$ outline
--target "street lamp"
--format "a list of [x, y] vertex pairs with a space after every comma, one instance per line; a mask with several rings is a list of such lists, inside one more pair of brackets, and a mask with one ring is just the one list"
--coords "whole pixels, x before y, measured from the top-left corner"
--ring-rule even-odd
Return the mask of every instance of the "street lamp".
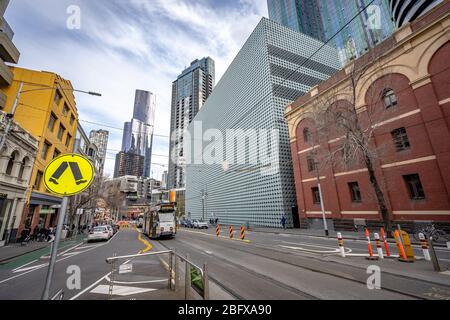
[[11, 112], [7, 116], [8, 121], [6, 126], [5, 131], [0, 142], [0, 153], [3, 148], [10, 130], [17, 107], [18, 107], [20, 96], [23, 93], [38, 91], [49, 90], [59, 89], [63, 91], [68, 91], [84, 93], [89, 95], [101, 97], [101, 94], [96, 92], [90, 91], [86, 91], [69, 88], [48, 87], [36, 88], [37, 89], [22, 90], [24, 83], [20, 82], [19, 88], [17, 92]]

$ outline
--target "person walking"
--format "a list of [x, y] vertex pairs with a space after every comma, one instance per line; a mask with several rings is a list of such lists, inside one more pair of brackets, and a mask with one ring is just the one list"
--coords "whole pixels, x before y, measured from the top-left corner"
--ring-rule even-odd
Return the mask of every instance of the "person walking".
[[281, 219], [281, 224], [284, 230], [286, 229], [286, 217], [284, 214]]

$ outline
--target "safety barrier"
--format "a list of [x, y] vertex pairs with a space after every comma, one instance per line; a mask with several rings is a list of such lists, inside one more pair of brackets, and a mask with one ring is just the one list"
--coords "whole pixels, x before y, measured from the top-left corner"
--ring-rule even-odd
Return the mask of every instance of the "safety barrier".
[[115, 275], [118, 270], [116, 267], [118, 260], [129, 260], [138, 257], [155, 256], [168, 255], [169, 260], [168, 267], [168, 289], [177, 292], [181, 291], [180, 267], [180, 263], [185, 263], [184, 282], [184, 291], [185, 299], [189, 301], [192, 291], [196, 292], [203, 300], [209, 300], [209, 280], [206, 262], [201, 268], [189, 260], [188, 256], [184, 257], [172, 250], [167, 250], [165, 251], [153, 252], [149, 253], [120, 256], [107, 257], [106, 261], [112, 268], [110, 278], [109, 296], [112, 300]]
[[389, 247], [387, 241], [385, 232], [384, 228], [381, 228], [380, 231], [381, 237], [384, 244], [385, 249], [386, 253], [386, 255], [389, 259], [390, 255], [391, 257]]
[[374, 233], [374, 235], [377, 251], [379, 259], [384, 259], [384, 256], [382, 247], [379, 234], [378, 233]]
[[367, 241], [369, 256], [365, 258], [369, 260], [378, 260], [378, 257], [376, 257], [373, 255], [373, 251], [371, 243], [369, 230], [366, 227], [365, 232], [365, 234]]
[[230, 239], [233, 239], [234, 234], [233, 227], [231, 224], [229, 227], [229, 235]]
[[240, 238], [241, 240], [245, 240], [245, 230], [244, 226], [241, 226], [240, 231]]
[[431, 261], [431, 258], [428, 246], [428, 242], [427, 241], [424, 234], [423, 233], [419, 233], [419, 237], [421, 244], [421, 245], [425, 260], [427, 261]]
[[216, 227], [216, 236], [219, 237], [220, 235], [220, 227], [219, 223]]
[[346, 256], [345, 252], [344, 241], [341, 233], [339, 231], [337, 234], [339, 248], [341, 256], [345, 258]]

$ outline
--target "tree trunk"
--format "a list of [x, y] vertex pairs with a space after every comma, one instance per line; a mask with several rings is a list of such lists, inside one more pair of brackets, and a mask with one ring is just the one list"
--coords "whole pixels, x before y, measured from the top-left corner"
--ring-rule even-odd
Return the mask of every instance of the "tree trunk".
[[377, 179], [375, 173], [373, 166], [372, 160], [369, 155], [365, 155], [365, 161], [366, 167], [368, 171], [370, 182], [375, 192], [378, 206], [382, 216], [384, 226], [388, 235], [390, 235], [391, 227], [391, 222], [388, 209], [386, 205], [385, 198]]

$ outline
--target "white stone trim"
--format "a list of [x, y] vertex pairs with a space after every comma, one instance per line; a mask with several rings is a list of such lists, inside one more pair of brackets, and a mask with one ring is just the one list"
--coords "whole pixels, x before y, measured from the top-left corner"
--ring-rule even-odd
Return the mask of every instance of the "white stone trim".
[[384, 121], [378, 123], [373, 125], [372, 128], [377, 128], [386, 124], [397, 121], [398, 120], [411, 116], [421, 112], [421, 110], [419, 109], [415, 109], [415, 110], [403, 114]]
[[338, 177], [348, 175], [359, 173], [366, 172], [369, 170], [367, 169], [360, 169], [358, 170], [357, 170], [346, 172], [337, 173], [333, 176]]
[[443, 105], [450, 102], [450, 98], [449, 98], [439, 101], [439, 105]]
[[299, 151], [298, 154], [301, 154], [306, 153], [315, 149], [319, 148], [321, 146], [316, 145], [318, 146], [314, 146], [310, 148]]
[[[315, 178], [313, 178], [302, 180], [302, 183], [317, 181], [317, 177]], [[326, 178], [326, 176], [322, 176], [318, 178], [321, 180], [325, 180]]]
[[425, 211], [393, 211], [393, 214], [396, 215], [450, 215], [450, 210], [429, 210]]
[[380, 213], [377, 211], [341, 211], [341, 214], [344, 215], [377, 215]]
[[[322, 215], [322, 211], [306, 211], [306, 214], [309, 215]], [[326, 216], [327, 215], [331, 215], [332, 214], [331, 211], [325, 211]]]
[[435, 155], [432, 156], [424, 157], [410, 160], [399, 162], [388, 164], [382, 165], [383, 170], [384, 169], [388, 168], [401, 166], [410, 164], [428, 161], [435, 160], [437, 159]]

